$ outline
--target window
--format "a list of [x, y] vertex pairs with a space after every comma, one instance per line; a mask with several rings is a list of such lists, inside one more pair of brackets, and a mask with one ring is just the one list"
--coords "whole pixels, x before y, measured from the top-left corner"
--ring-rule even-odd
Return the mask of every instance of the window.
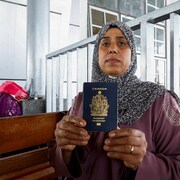
[[154, 32], [154, 51], [155, 55], [162, 57], [165, 57], [165, 29], [164, 27], [156, 26], [155, 25]]
[[88, 4], [89, 3], [92, 5], [100, 7], [105, 9], [112, 10], [118, 10], [118, 1], [120, 0], [88, 0]]
[[144, 8], [145, 10], [144, 6], [145, 8], [144, 4], [144, 0], [129, 0], [123, 1], [125, 0], [119, 0], [119, 9], [122, 14], [124, 14], [136, 17], [143, 16], [141, 15], [145, 14], [145, 11]]
[[[139, 52], [140, 52], [141, 48], [140, 39], [141, 41], [140, 36], [140, 29], [134, 31], [134, 35], [136, 47], [136, 51]], [[134, 18], [123, 15], [121, 15], [121, 21], [124, 22], [130, 21], [130, 20], [134, 19]]]
[[[156, 56], [155, 61], [155, 82], [158, 84], [165, 85], [166, 83], [166, 71], [165, 73], [166, 67], [165, 50], [165, 28], [161, 26], [157, 25], [155, 25], [154, 28], [154, 55]], [[140, 76], [140, 56], [139, 56], [141, 48], [140, 39], [141, 41], [140, 33], [140, 29], [134, 31], [134, 35], [135, 39], [137, 55], [137, 70], [136, 74], [139, 78]], [[132, 17], [124, 16], [126, 15], [121, 15], [121, 21], [126, 22], [133, 19]]]
[[149, 13], [157, 9], [164, 7], [165, 4], [164, 0], [147, 0], [146, 3], [147, 1], [146, 5], [147, 4], [146, 8], [146, 12]]
[[124, 15], [121, 15], [121, 21], [126, 23], [127, 22], [135, 18]]
[[91, 32], [91, 36], [97, 34], [101, 28], [103, 24], [104, 24], [110, 21], [116, 20], [120, 19], [118, 18], [118, 14], [114, 12], [105, 10], [103, 9], [91, 6], [90, 7], [90, 20]]
[[166, 85], [165, 81], [166, 77], [165, 79], [166, 76], [166, 72], [165, 69], [166, 71], [166, 66], [165, 61], [166, 63], [165, 59], [155, 59], [155, 83], [162, 85], [166, 86], [164, 85]]

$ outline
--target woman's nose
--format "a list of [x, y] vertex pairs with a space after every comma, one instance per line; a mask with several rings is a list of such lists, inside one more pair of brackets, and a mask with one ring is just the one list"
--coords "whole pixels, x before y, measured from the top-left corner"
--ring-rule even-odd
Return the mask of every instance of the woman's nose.
[[111, 44], [109, 47], [108, 52], [111, 53], [118, 53], [118, 48], [116, 44], [112, 43]]

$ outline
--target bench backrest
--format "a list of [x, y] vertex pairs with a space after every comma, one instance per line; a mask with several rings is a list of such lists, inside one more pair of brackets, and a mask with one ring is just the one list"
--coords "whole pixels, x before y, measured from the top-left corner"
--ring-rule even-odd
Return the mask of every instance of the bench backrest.
[[[49, 171], [53, 171], [52, 167], [49, 167], [48, 158], [48, 150], [46, 144], [50, 142], [50, 140], [54, 139], [54, 132], [57, 122], [60, 121], [65, 114], [65, 112], [59, 112], [55, 113], [46, 113], [34, 115], [20, 116], [12, 117], [0, 118], [0, 156], [2, 156], [0, 159], [0, 177], [6, 177], [7, 173], [9, 178], [12, 173], [14, 179], [14, 171], [17, 175], [20, 174], [26, 176], [32, 171], [32, 173], [36, 172], [39, 169], [50, 168]], [[5, 154], [8, 157], [4, 157]], [[46, 170], [45, 174], [47, 173], [47, 169]], [[35, 169], [35, 171], [32, 170]]]

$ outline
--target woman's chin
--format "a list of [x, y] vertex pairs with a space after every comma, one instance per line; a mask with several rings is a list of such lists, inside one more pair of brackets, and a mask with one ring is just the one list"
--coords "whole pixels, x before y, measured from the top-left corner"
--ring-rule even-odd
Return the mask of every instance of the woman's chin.
[[120, 75], [116, 73], [115, 73], [108, 73], [105, 75], [112, 77], [116, 77]]

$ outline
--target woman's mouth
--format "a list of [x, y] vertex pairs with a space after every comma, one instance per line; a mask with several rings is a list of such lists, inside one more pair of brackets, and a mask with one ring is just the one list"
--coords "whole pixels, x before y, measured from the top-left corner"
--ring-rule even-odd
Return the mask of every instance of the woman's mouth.
[[109, 58], [111, 59], [107, 59], [105, 62], [109, 64], [113, 64], [111, 65], [116, 64], [121, 62], [117, 59], [115, 58]]

